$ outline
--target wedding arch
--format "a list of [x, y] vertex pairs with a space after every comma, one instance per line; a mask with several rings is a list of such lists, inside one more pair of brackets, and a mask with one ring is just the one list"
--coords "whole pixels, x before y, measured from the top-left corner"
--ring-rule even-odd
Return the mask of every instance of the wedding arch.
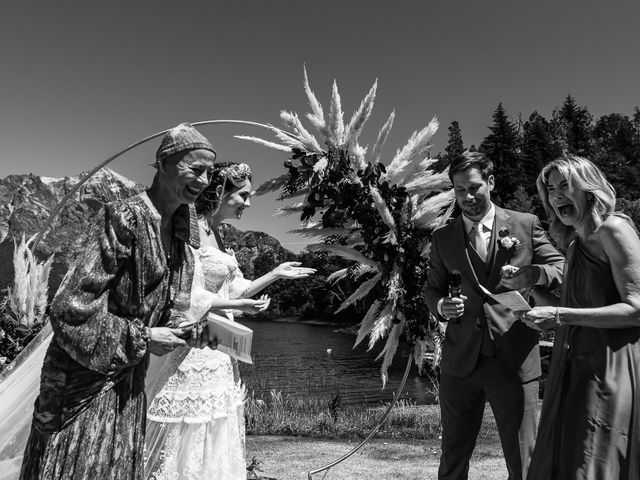
[[[358, 141], [365, 125], [371, 116], [377, 89], [377, 80], [347, 123], [344, 118], [338, 86], [334, 80], [329, 108], [327, 114], [310, 87], [305, 68], [303, 85], [312, 111], [305, 116], [317, 133], [313, 134], [306, 129], [296, 113], [282, 111], [280, 116], [285, 128], [243, 120], [209, 120], [193, 122], [192, 126], [235, 125], [262, 128], [274, 134], [276, 142], [242, 134], [235, 137], [285, 152], [290, 156], [285, 162], [286, 173], [261, 185], [258, 194], [281, 190], [280, 199], [298, 198], [298, 202], [281, 208], [284, 214], [300, 214], [303, 227], [293, 232], [319, 241], [305, 247], [310, 251], [325, 251], [351, 261], [352, 265], [331, 275], [327, 281], [334, 282], [346, 277], [362, 281], [356, 291], [344, 301], [339, 310], [359, 302], [367, 302], [368, 309], [359, 327], [356, 346], [368, 336], [369, 350], [379, 341], [387, 340], [378, 358], [382, 358], [381, 373], [383, 387], [387, 380], [388, 369], [395, 355], [402, 335], [413, 347], [399, 388], [377, 425], [363, 441], [342, 457], [326, 465], [308, 472], [308, 477], [329, 469], [348, 458], [370, 440], [385, 422], [403, 390], [412, 362], [421, 368], [428, 352], [438, 359], [440, 350], [441, 328], [424, 303], [422, 288], [427, 272], [426, 258], [430, 247], [431, 232], [450, 218], [454, 203], [447, 171], [436, 173], [431, 169], [436, 161], [429, 156], [430, 140], [439, 127], [436, 118], [410, 136], [406, 145], [399, 149], [388, 163], [383, 162], [383, 149], [394, 121], [395, 111], [391, 113], [381, 128], [372, 149], [361, 146]], [[50, 214], [30, 247], [35, 251], [64, 205], [96, 172], [126, 153], [165, 134], [168, 130], [162, 130], [139, 140], [106, 159], [90, 171], [67, 193]], [[37, 345], [51, 332], [47, 324], [34, 340]]]

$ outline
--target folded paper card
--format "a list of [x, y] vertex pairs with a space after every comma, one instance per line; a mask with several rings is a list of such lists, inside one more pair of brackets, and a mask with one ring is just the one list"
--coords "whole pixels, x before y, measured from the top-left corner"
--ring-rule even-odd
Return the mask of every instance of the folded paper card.
[[494, 294], [480, 284], [480, 287], [484, 293], [495, 301], [515, 312], [531, 311], [531, 307], [518, 291], [510, 291], [498, 294]]
[[239, 323], [232, 321], [225, 317], [210, 312], [207, 317], [207, 321], [210, 340], [217, 339], [218, 345], [218, 350], [240, 361], [247, 363], [252, 364], [251, 352], [253, 331], [247, 327]]

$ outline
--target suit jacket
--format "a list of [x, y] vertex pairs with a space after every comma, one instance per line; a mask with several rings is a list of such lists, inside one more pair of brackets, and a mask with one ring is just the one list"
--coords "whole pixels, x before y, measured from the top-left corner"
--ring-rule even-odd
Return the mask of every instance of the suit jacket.
[[[511, 311], [499, 305], [491, 305], [486, 302], [486, 296], [479, 287], [478, 282], [494, 293], [500, 293], [508, 290], [498, 285], [502, 265], [510, 264], [518, 267], [534, 264], [539, 265], [545, 270], [547, 278], [546, 288], [553, 288], [561, 283], [564, 258], [551, 244], [538, 219], [535, 215], [502, 209], [496, 206], [494, 223], [490, 240], [487, 246], [487, 262], [483, 262], [469, 242], [461, 215], [433, 233], [429, 262], [428, 278], [425, 287], [425, 297], [430, 310], [441, 321], [447, 321], [437, 313], [437, 303], [443, 297], [448, 295], [448, 274], [454, 270], [460, 270], [462, 278], [462, 294], [467, 296], [463, 317], [448, 323], [443, 344], [441, 372], [462, 377], [469, 375], [476, 366], [481, 349], [484, 336], [489, 336], [495, 347], [495, 355], [500, 360], [508, 375], [526, 382], [541, 376], [538, 333], [517, 319]], [[499, 232], [507, 228], [509, 235], [518, 239], [520, 243], [509, 250], [499, 242]], [[527, 288], [519, 292], [527, 298]]]

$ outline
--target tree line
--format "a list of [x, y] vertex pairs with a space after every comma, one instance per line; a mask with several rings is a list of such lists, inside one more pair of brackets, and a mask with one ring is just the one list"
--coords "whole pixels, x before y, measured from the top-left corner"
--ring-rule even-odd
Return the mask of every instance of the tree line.
[[459, 122], [453, 121], [449, 127], [448, 141], [444, 152], [436, 155], [437, 161], [433, 168], [440, 172], [450, 164], [452, 159], [467, 149], [481, 151], [493, 161], [496, 185], [492, 198], [496, 203], [507, 208], [535, 213], [544, 221], [545, 215], [536, 190], [535, 181], [544, 165], [565, 153], [571, 153], [591, 159], [604, 173], [616, 190], [618, 199], [617, 208], [633, 218], [637, 226], [640, 225], [640, 109], [636, 106], [631, 117], [618, 113], [605, 114], [596, 120], [586, 106], [580, 106], [572, 96], [568, 95], [561, 106], [555, 109], [549, 120], [535, 110], [526, 121], [519, 114], [516, 120], [510, 119], [502, 103], [498, 104], [493, 113], [489, 133], [478, 146], [472, 145], [465, 146]]

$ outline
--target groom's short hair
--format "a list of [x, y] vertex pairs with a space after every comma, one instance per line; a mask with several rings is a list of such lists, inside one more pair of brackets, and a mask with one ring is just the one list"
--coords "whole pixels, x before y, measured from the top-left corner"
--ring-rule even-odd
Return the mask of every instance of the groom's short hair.
[[472, 168], [477, 168], [485, 181], [493, 174], [493, 163], [487, 156], [480, 152], [465, 150], [463, 153], [453, 159], [449, 168], [449, 178], [453, 183], [453, 176], [457, 173], [465, 171]]

